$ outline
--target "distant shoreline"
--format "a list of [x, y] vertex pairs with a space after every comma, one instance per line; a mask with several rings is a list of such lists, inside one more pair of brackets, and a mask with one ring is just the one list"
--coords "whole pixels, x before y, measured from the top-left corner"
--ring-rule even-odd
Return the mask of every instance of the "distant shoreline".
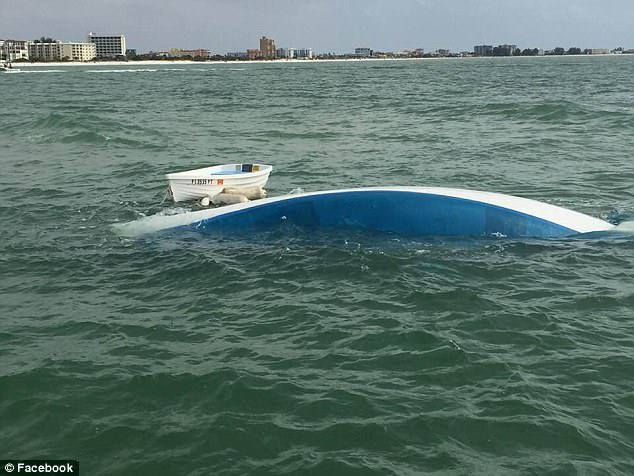
[[119, 61], [75, 62], [13, 62], [14, 68], [33, 67], [68, 67], [91, 66], [125, 66], [146, 65], [150, 66], [167, 65], [173, 66], [178, 65], [225, 65], [270, 64], [284, 64], [288, 63], [303, 64], [311, 64], [323, 62], [367, 62], [390, 61], [421, 61], [458, 60], [493, 60], [539, 58], [587, 58], [626, 57], [634, 57], [634, 55], [621, 55], [613, 54], [591, 55], [582, 54], [580, 55], [555, 55], [533, 56], [510, 56], [492, 57], [488, 56], [454, 57], [408, 58], [338, 58], [316, 59], [285, 59], [263, 60], [213, 60], [205, 61], [183, 60], [141, 60]]

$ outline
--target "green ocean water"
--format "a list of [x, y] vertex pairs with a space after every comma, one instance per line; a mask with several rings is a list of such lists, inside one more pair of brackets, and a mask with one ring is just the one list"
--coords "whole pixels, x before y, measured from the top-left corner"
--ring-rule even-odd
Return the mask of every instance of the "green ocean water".
[[[634, 236], [626, 224], [634, 219], [634, 56], [264, 64], [226, 64], [24, 67], [18, 74], [0, 74], [0, 335], [0, 459], [63, 458], [79, 459], [82, 475], [316, 474], [571, 475], [634, 475]], [[273, 164], [268, 194], [376, 185], [447, 186], [508, 193], [559, 205], [625, 225], [620, 233], [553, 240], [378, 236], [357, 231], [293, 231], [217, 237], [192, 233], [150, 234], [134, 240], [118, 235], [112, 225], [152, 215], [183, 212], [196, 206], [166, 201], [164, 173], [216, 164], [253, 161]]]

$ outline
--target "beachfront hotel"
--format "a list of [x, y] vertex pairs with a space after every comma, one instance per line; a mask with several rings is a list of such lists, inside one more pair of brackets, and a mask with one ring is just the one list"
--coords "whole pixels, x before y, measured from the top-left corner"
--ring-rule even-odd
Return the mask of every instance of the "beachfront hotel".
[[29, 60], [54, 61], [76, 61], [83, 62], [93, 60], [96, 56], [96, 45], [93, 43], [63, 42], [59, 41], [47, 42], [36, 41], [28, 43]]
[[96, 57], [101, 58], [109, 58], [125, 56], [126, 52], [126, 40], [124, 35], [101, 36], [91, 32], [88, 36], [88, 42], [94, 43], [96, 46]]

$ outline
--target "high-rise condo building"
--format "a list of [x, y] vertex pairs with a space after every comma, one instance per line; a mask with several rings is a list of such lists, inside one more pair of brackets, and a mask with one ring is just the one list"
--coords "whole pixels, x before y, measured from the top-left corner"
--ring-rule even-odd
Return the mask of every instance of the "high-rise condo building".
[[313, 53], [312, 49], [301, 48], [299, 49], [295, 49], [295, 57], [299, 58], [303, 58], [312, 59], [313, 57]]
[[493, 46], [491, 45], [478, 45], [474, 46], [474, 54], [478, 56], [491, 56], [493, 53]]
[[102, 36], [91, 32], [88, 36], [88, 42], [94, 43], [96, 46], [96, 56], [99, 58], [108, 58], [125, 56], [126, 50], [126, 43], [125, 36], [123, 35]]
[[260, 47], [259, 49], [262, 57], [266, 59], [272, 59], [276, 57], [276, 48], [274, 40], [263, 36], [260, 40]]
[[517, 47], [516, 45], [511, 45], [505, 44], [503, 45], [499, 45], [497, 48], [500, 53], [499, 54], [499, 55], [504, 56], [513, 56]]

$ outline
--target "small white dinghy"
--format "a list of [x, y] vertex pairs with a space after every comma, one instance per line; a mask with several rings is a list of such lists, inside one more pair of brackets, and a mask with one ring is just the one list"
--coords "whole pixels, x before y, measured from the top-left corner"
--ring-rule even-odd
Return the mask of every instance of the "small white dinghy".
[[239, 189], [258, 187], [264, 187], [272, 170], [272, 165], [243, 163], [245, 164], [227, 164], [180, 172], [166, 174], [172, 196], [175, 202], [200, 199], [206, 197], [211, 198], [220, 193], [226, 188]]

